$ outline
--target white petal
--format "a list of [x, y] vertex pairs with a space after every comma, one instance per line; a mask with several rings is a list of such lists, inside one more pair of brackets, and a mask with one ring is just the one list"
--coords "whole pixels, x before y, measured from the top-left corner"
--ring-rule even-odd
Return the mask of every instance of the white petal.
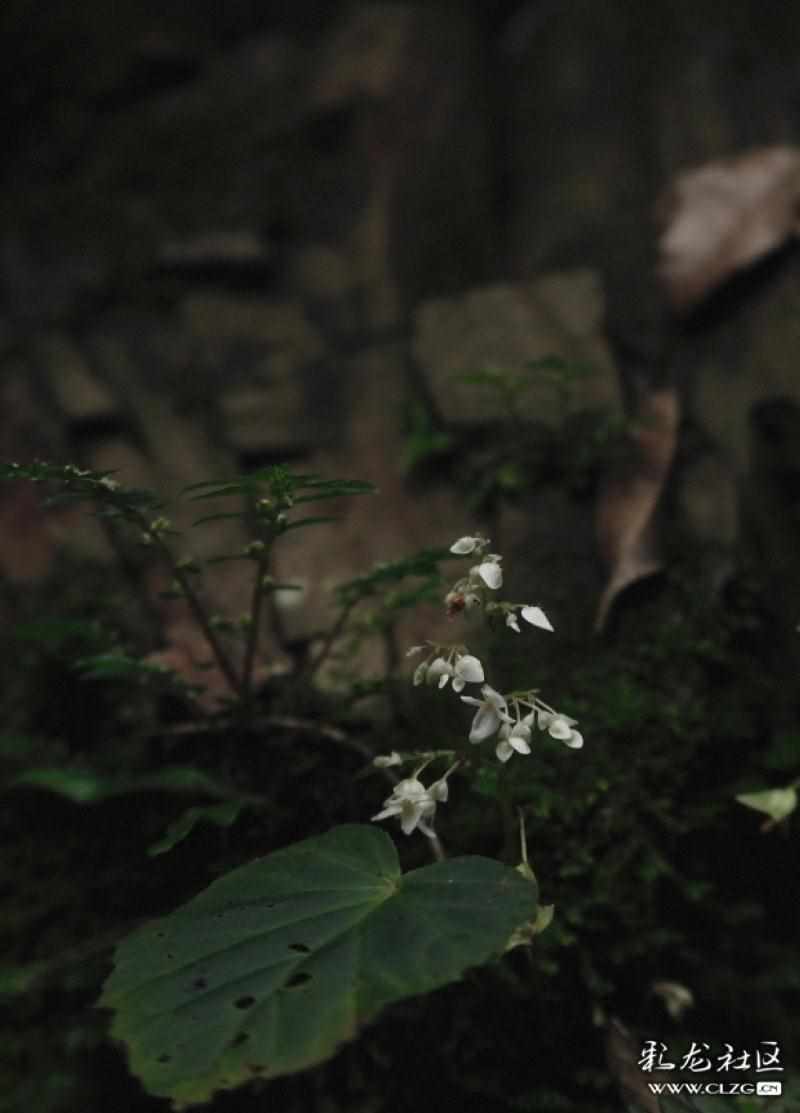
[[402, 801], [409, 800], [415, 802], [423, 800], [427, 797], [427, 791], [422, 783], [415, 776], [401, 780], [395, 787], [392, 794], [392, 798]]
[[466, 555], [474, 551], [476, 547], [480, 544], [480, 539], [468, 536], [464, 536], [452, 544], [449, 551], [457, 555]]
[[573, 730], [569, 738], [564, 740], [565, 744], [570, 748], [579, 749], [583, 747], [584, 743], [583, 737], [580, 732]]
[[550, 736], [558, 740], [567, 740], [573, 732], [569, 724], [563, 716], [554, 716], [548, 727], [548, 732]]
[[470, 742], [474, 744], [480, 743], [495, 733], [500, 725], [500, 718], [495, 707], [482, 705], [474, 717], [469, 736]]
[[461, 692], [465, 686], [466, 682], [463, 678], [459, 676], [455, 676], [452, 683], [452, 687], [455, 692]]
[[509, 741], [503, 740], [498, 743], [496, 750], [496, 755], [499, 760], [504, 763], [509, 760], [513, 753], [513, 748]]
[[410, 835], [419, 823], [422, 818], [423, 813], [421, 805], [409, 803], [403, 809], [401, 815], [401, 827], [405, 835]]
[[437, 682], [439, 688], [443, 688], [447, 684], [448, 680], [453, 674], [453, 669], [449, 662], [442, 657], [438, 657], [428, 666], [427, 673], [427, 678], [430, 683]]
[[483, 683], [485, 678], [483, 667], [479, 659], [472, 655], [466, 654], [459, 657], [455, 666], [455, 671], [458, 677], [468, 683]]
[[413, 682], [414, 686], [420, 686], [426, 679], [428, 668], [427, 663], [423, 662], [415, 669], [413, 676]]
[[518, 753], [525, 754], [530, 754], [531, 748], [527, 740], [523, 736], [512, 734], [509, 739], [509, 743]]
[[391, 817], [400, 813], [401, 809], [400, 804], [387, 806], [379, 813], [372, 817], [371, 821], [379, 821], [386, 818]]
[[464, 604], [466, 609], [470, 610], [477, 606], [480, 606], [481, 600], [479, 596], [473, 593], [467, 593], [464, 597]]
[[409, 648], [406, 652], [405, 656], [410, 657], [416, 655], [424, 650], [425, 646], [421, 645], [417, 645]]
[[461, 696], [460, 698], [462, 702], [472, 705], [480, 707], [483, 705], [483, 701], [474, 697], [470, 696]]
[[431, 784], [428, 790], [430, 797], [437, 802], [444, 802], [448, 801], [449, 791], [447, 780], [443, 778]]
[[537, 724], [539, 729], [542, 730], [547, 729], [556, 717], [553, 713], [547, 711], [539, 710], [537, 713]]
[[511, 612], [506, 615], [506, 625], [516, 632], [520, 634], [520, 629], [517, 617], [515, 613]]
[[502, 570], [497, 562], [487, 561], [478, 566], [478, 574], [490, 589], [496, 590], [502, 586], [503, 581]]
[[505, 712], [507, 706], [505, 698], [488, 684], [484, 684], [481, 690], [485, 702], [499, 711]]
[[521, 609], [521, 614], [524, 620], [533, 625], [548, 631], [553, 632], [554, 628], [542, 609], [536, 606], [526, 606]]

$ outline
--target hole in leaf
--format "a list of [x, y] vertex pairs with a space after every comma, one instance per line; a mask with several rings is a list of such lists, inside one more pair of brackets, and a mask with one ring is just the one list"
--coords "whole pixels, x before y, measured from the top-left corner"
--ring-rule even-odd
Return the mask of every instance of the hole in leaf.
[[199, 977], [194, 980], [192, 984], [194, 989], [203, 989], [207, 988], [208, 983], [204, 977]]
[[234, 1038], [231, 1042], [230, 1046], [233, 1048], [240, 1046], [246, 1042], [249, 1038], [249, 1032], [239, 1032]]
[[157, 1062], [162, 1064], [167, 1063], [171, 1061], [171, 1055], [164, 1053], [157, 1057]]
[[310, 953], [310, 948], [304, 944], [300, 943], [290, 943], [289, 946], [289, 950], [304, 954]]
[[255, 997], [248, 995], [246, 995], [235, 999], [234, 1004], [237, 1009], [246, 1009], [251, 1007], [256, 1001]]
[[294, 974], [285, 985], [284, 988], [289, 989], [297, 988], [311, 980], [311, 974], [302, 971]]

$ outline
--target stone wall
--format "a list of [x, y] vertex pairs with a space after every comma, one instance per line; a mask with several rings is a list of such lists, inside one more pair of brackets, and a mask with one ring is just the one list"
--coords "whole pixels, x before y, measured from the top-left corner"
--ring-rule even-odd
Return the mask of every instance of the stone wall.
[[[345, 509], [344, 527], [287, 552], [285, 561], [310, 587], [305, 606], [286, 614], [292, 637], [302, 638], [320, 627], [329, 585], [378, 559], [465, 532], [464, 493], [444, 480], [414, 491], [402, 472], [405, 413], [420, 401], [445, 428], [470, 429], [498, 416], [489, 402], [457, 376], [489, 363], [513, 367], [552, 354], [593, 367], [574, 405], [622, 414], [622, 400], [636, 384], [677, 381], [696, 435], [679, 461], [690, 482], [682, 505], [692, 528], [732, 546], [740, 531], [739, 492], [750, 467], [749, 417], [765, 399], [798, 397], [792, 363], [797, 275], [794, 257], [786, 254], [713, 317], [687, 327], [669, 318], [653, 275], [655, 197], [678, 168], [758, 142], [791, 141], [797, 128], [799, 31], [780, 7], [699, 3], [541, 2], [517, 4], [394, 4], [269, 6], [253, 26], [218, 26], [201, 5], [197, 20], [157, 32], [127, 20], [56, 24], [45, 39], [24, 39], [6, 85], [31, 127], [9, 135], [4, 190], [0, 369], [3, 455], [76, 459], [170, 493], [192, 480], [278, 460], [378, 482], [382, 498]], [[73, 543], [72, 523], [44, 527], [24, 494], [5, 495], [0, 565], [11, 580], [44, 576], [60, 544]], [[585, 549], [573, 569], [579, 593], [597, 589], [589, 503], [549, 518], [551, 550]], [[518, 549], [542, 533], [537, 500], [491, 525]], [[547, 401], [533, 393], [524, 420], [552, 420]], [[209, 552], [238, 538], [209, 532], [203, 542]], [[97, 533], [84, 542], [95, 558], [104, 552]], [[716, 496], [699, 497], [713, 480]]]

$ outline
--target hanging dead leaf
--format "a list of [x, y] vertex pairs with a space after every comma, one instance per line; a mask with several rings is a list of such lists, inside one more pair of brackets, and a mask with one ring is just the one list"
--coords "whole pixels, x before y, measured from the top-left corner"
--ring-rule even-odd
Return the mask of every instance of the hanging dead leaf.
[[776, 146], [755, 149], [732, 159], [716, 161], [678, 175], [657, 205], [663, 230], [660, 242], [658, 272], [672, 306], [679, 311], [689, 310], [737, 271], [779, 247], [797, 233], [800, 207], [800, 148]]
[[600, 599], [595, 622], [595, 631], [604, 629], [612, 604], [623, 589], [634, 582], [661, 570], [662, 566], [654, 520], [656, 509], [673, 460], [680, 412], [679, 403], [675, 389], [667, 388], [642, 395], [631, 434], [632, 441], [631, 452], [617, 473], [611, 475], [601, 491], [596, 509], [596, 533], [601, 554], [609, 570], [609, 579]]

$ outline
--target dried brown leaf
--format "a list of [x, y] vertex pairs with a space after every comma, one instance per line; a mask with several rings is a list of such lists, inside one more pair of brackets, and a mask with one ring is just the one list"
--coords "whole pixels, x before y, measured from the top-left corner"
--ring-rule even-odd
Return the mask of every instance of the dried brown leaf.
[[610, 477], [601, 491], [596, 509], [596, 533], [601, 554], [609, 570], [609, 579], [599, 602], [595, 623], [595, 631], [603, 630], [613, 602], [625, 587], [660, 570], [662, 565], [655, 527], [655, 512], [674, 456], [680, 409], [676, 391], [670, 387], [641, 396], [635, 423], [631, 430], [632, 449], [621, 469]]
[[798, 231], [798, 211], [800, 207], [800, 148], [776, 146], [755, 149], [732, 159], [716, 161], [678, 175], [659, 203], [663, 231], [659, 245], [660, 257], [658, 271], [672, 305], [679, 311], [689, 310], [736, 272], [780, 246]]

